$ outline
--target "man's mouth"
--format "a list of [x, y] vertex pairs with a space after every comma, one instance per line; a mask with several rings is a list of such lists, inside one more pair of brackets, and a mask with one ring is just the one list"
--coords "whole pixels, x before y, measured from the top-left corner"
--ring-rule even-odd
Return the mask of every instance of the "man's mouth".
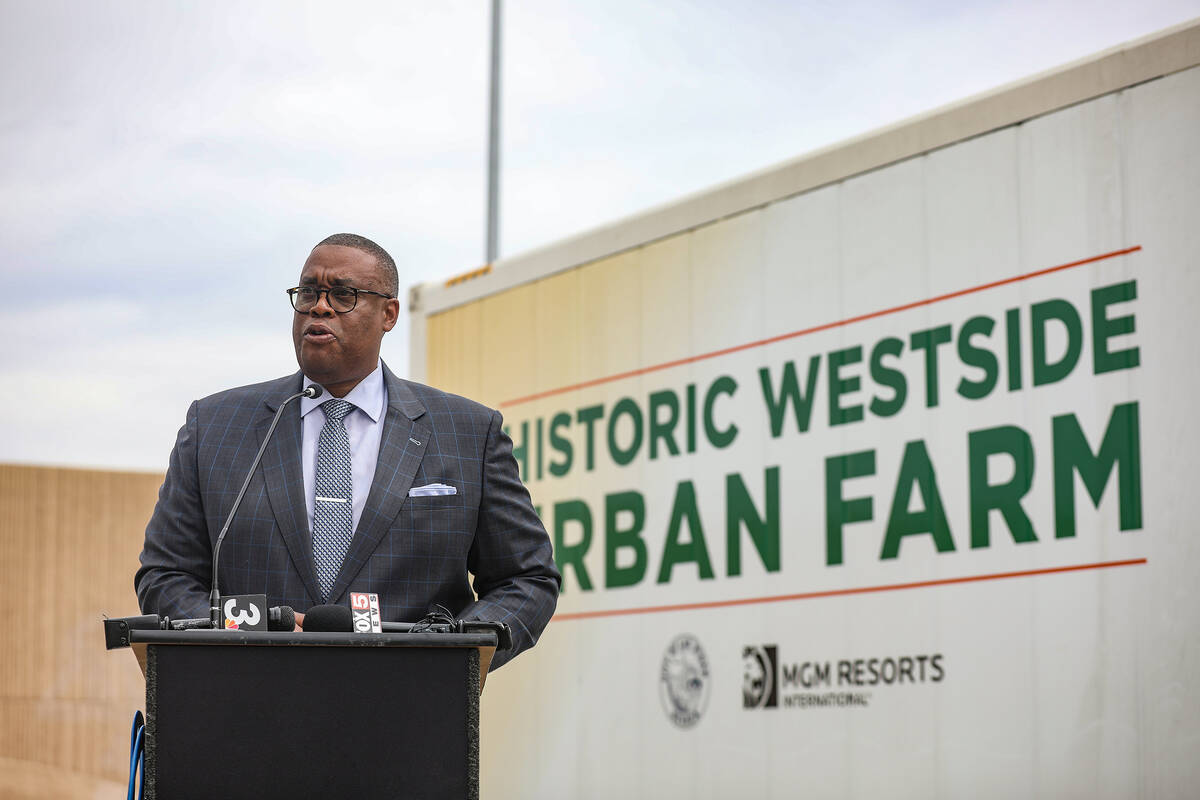
[[310, 342], [317, 344], [329, 343], [335, 341], [336, 337], [328, 327], [322, 324], [314, 323], [305, 328], [303, 336], [304, 340]]

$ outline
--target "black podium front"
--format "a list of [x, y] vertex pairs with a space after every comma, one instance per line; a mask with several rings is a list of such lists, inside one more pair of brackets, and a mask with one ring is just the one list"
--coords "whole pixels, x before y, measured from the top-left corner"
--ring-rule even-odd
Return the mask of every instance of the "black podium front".
[[165, 800], [196, 798], [478, 798], [479, 692], [497, 640], [493, 634], [404, 633], [388, 634], [315, 633], [260, 633], [228, 631], [133, 631], [129, 638], [146, 676], [146, 798]]

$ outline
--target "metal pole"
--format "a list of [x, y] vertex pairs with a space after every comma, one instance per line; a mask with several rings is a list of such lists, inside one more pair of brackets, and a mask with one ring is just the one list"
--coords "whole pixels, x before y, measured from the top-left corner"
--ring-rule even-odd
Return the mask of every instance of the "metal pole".
[[498, 255], [499, 221], [500, 120], [501, 54], [501, 24], [502, 0], [492, 0], [491, 21], [491, 49], [488, 180], [486, 251], [486, 264], [494, 263]]

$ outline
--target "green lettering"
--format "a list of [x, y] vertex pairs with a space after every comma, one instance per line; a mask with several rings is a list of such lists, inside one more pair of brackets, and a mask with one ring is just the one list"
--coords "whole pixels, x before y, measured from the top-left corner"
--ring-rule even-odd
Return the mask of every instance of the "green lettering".
[[845, 365], [857, 363], [862, 360], [862, 349], [861, 345], [830, 352], [827, 357], [829, 385], [829, 405], [830, 427], [863, 420], [863, 409], [861, 404], [843, 408], [840, 403], [841, 395], [860, 390], [861, 379], [858, 375], [843, 379], [840, 375], [840, 368]]
[[[972, 549], [990, 546], [990, 511], [999, 509], [1015, 541], [1019, 543], [1038, 541], [1030, 519], [1021, 505], [1021, 499], [1031, 490], [1034, 474], [1034, 452], [1031, 438], [1023, 429], [1013, 426], [1001, 426], [968, 433], [969, 462], [969, 487]], [[988, 480], [988, 457], [1002, 453], [1012, 459], [1014, 467], [1013, 477], [1007, 483], [991, 484]]]
[[563, 458], [561, 462], [552, 460], [549, 466], [550, 473], [557, 477], [565, 476], [570, 470], [573, 459], [573, 445], [569, 438], [559, 435], [559, 428], [569, 427], [571, 423], [571, 416], [565, 412], [559, 412], [552, 418], [549, 428], [549, 437], [552, 448], [562, 454]]
[[602, 404], [579, 409], [575, 419], [585, 426], [585, 467], [587, 471], [593, 471], [595, 462], [594, 457], [595, 452], [594, 443], [594, 423], [603, 416], [604, 408]]
[[982, 399], [992, 392], [998, 382], [999, 366], [996, 356], [989, 350], [979, 348], [970, 343], [971, 338], [976, 335], [990, 336], [994, 328], [994, 320], [985, 316], [975, 316], [964, 323], [960, 330], [957, 344], [960, 360], [965, 364], [983, 371], [982, 380], [970, 381], [965, 377], [960, 380], [957, 390], [960, 395], [968, 399]]
[[1056, 522], [1056, 538], [1069, 538], [1075, 536], [1076, 526], [1074, 473], [1078, 473], [1094, 505], [1098, 507], [1105, 487], [1115, 467], [1118, 475], [1119, 525], [1121, 531], [1140, 529], [1142, 525], [1142, 500], [1138, 403], [1132, 402], [1114, 407], [1098, 451], [1093, 453], [1075, 415], [1069, 414], [1055, 417], [1052, 422], [1054, 458], [1054, 487]]
[[[570, 500], [554, 504], [554, 557], [563, 579], [562, 592], [566, 591], [566, 577], [568, 565], [575, 570], [576, 578], [582, 591], [589, 591], [593, 588], [584, 560], [591, 543], [592, 533], [592, 519], [589, 507], [581, 500]], [[581, 536], [578, 542], [571, 544], [566, 543], [566, 528], [568, 522], [577, 522], [581, 528]]]
[[899, 357], [903, 350], [903, 340], [893, 337], [886, 337], [878, 342], [872, 350], [870, 370], [873, 382], [893, 389], [893, 397], [885, 401], [877, 396], [872, 399], [870, 406], [871, 413], [880, 417], [892, 416], [902, 410], [907, 394], [907, 383], [905, 375], [901, 370], [886, 366], [883, 362], [884, 356]]
[[[641, 534], [645, 519], [645, 506], [643, 496], [635, 490], [607, 495], [605, 499], [606, 589], [635, 585], [644, 579], [647, 563], [647, 549]], [[623, 547], [633, 551], [633, 564], [624, 567], [618, 566], [618, 553]], [[631, 515], [631, 524], [624, 528], [619, 527], [619, 516], [623, 511]]]
[[543, 479], [544, 425], [543, 418], [539, 417], [536, 421], [536, 475], [538, 480]]
[[723, 376], [716, 379], [706, 393], [704, 405], [704, 427], [706, 435], [713, 446], [719, 449], [729, 446], [734, 440], [738, 432], [738, 426], [731, 422], [723, 432], [717, 429], [713, 416], [713, 408], [718, 397], [723, 394], [731, 396], [736, 392], [737, 384], [731, 376]]
[[[697, 564], [700, 579], [712, 579], [714, 575], [708, 553], [697, 506], [694, 486], [691, 481], [683, 481], [678, 484], [672, 510], [657, 583], [668, 583], [675, 564], [693, 562]], [[679, 538], [685, 519], [690, 532], [690, 542], [681, 542]]]
[[512, 455], [518, 464], [520, 475], [523, 480], [529, 480], [528, 465], [528, 439], [529, 425], [527, 420], [522, 422], [520, 427], [521, 433], [519, 446], [511, 435], [510, 426], [503, 426], [503, 432], [513, 440]]
[[[649, 399], [649, 458], [652, 460], [657, 458], [659, 438], [665, 442], [667, 451], [672, 455], [679, 455], [680, 451], [674, 439], [674, 428], [678, 422], [680, 409], [678, 396], [672, 391], [664, 390], [650, 394]], [[660, 421], [659, 408], [666, 408], [669, 412], [667, 421]]]
[[788, 406], [790, 401], [797, 429], [801, 433], [809, 431], [820, 355], [813, 355], [809, 361], [805, 390], [801, 392], [798, 383], [794, 362], [789, 360], [784, 364], [778, 395], [772, 389], [770, 370], [766, 367], [760, 368], [759, 373], [763, 396], [767, 406], [773, 438], [778, 438], [782, 433]]
[[[1079, 315], [1071, 304], [1061, 299], [1054, 299], [1035, 304], [1031, 308], [1033, 385], [1037, 386], [1057, 382], [1068, 376], [1078, 362], [1082, 346], [1082, 327]], [[1050, 364], [1046, 350], [1047, 341], [1046, 328], [1051, 319], [1062, 323], [1067, 333], [1067, 348], [1059, 361]]]
[[[635, 457], [642, 443], [643, 431], [643, 423], [641, 411], [633, 399], [627, 397], [620, 400], [615, 404], [608, 421], [607, 432], [607, 442], [611, 458], [617, 465], [622, 466], [628, 465]], [[617, 441], [616, 429], [622, 415], [627, 415], [631, 420], [633, 427], [633, 436], [628, 448], [622, 449]]]
[[[899, 477], [893, 499], [880, 559], [895, 559], [898, 555], [901, 539], [907, 535], [932, 534], [937, 552], [949, 552], [955, 549], [937, 484], [934, 469], [924, 442], [919, 439], [907, 443], [902, 459]], [[924, 503], [924, 509], [917, 511], [909, 511], [914, 487], [919, 489]]]
[[1131, 280], [1126, 282], [1096, 289], [1091, 294], [1094, 373], [1098, 374], [1137, 367], [1140, 362], [1139, 347], [1133, 347], [1113, 352], [1108, 349], [1108, 339], [1115, 336], [1135, 333], [1135, 318], [1132, 314], [1114, 318], [1107, 317], [1107, 307], [1115, 303], [1133, 301], [1137, 296], [1136, 281]]
[[950, 342], [952, 337], [952, 330], [950, 325], [944, 325], [938, 327], [916, 332], [910, 336], [910, 347], [914, 350], [925, 350], [926, 404], [929, 408], [937, 407], [939, 400], [939, 390], [937, 349], [940, 345]]
[[1013, 308], [1006, 311], [1006, 331], [1008, 386], [1009, 392], [1020, 390], [1022, 386], [1020, 308]]
[[875, 475], [875, 450], [869, 450], [839, 456], [829, 457], [825, 461], [826, 530], [827, 565], [843, 564], [843, 527], [849, 523], [869, 521], [873, 519], [873, 502], [871, 497], [844, 499], [842, 492], [842, 483], [847, 479]]
[[696, 422], [696, 388], [694, 384], [688, 384], [686, 388], [687, 446], [687, 453], [694, 453], [696, 450], [696, 441], [697, 437]]
[[741, 575], [741, 527], [745, 526], [767, 572], [778, 572], [780, 567], [779, 467], [766, 468], [764, 475], [765, 491], [765, 515], [760, 517], [739, 474], [733, 473], [726, 476], [726, 505], [727, 571], [729, 576]]

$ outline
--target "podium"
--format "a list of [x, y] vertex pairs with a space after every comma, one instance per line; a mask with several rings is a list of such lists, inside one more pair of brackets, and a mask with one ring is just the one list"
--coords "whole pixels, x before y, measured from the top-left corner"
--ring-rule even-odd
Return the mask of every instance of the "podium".
[[360, 797], [365, 798], [478, 798], [479, 788], [479, 694], [497, 642], [493, 633], [323, 633], [132, 630], [128, 638], [146, 678], [145, 795], [147, 799]]

